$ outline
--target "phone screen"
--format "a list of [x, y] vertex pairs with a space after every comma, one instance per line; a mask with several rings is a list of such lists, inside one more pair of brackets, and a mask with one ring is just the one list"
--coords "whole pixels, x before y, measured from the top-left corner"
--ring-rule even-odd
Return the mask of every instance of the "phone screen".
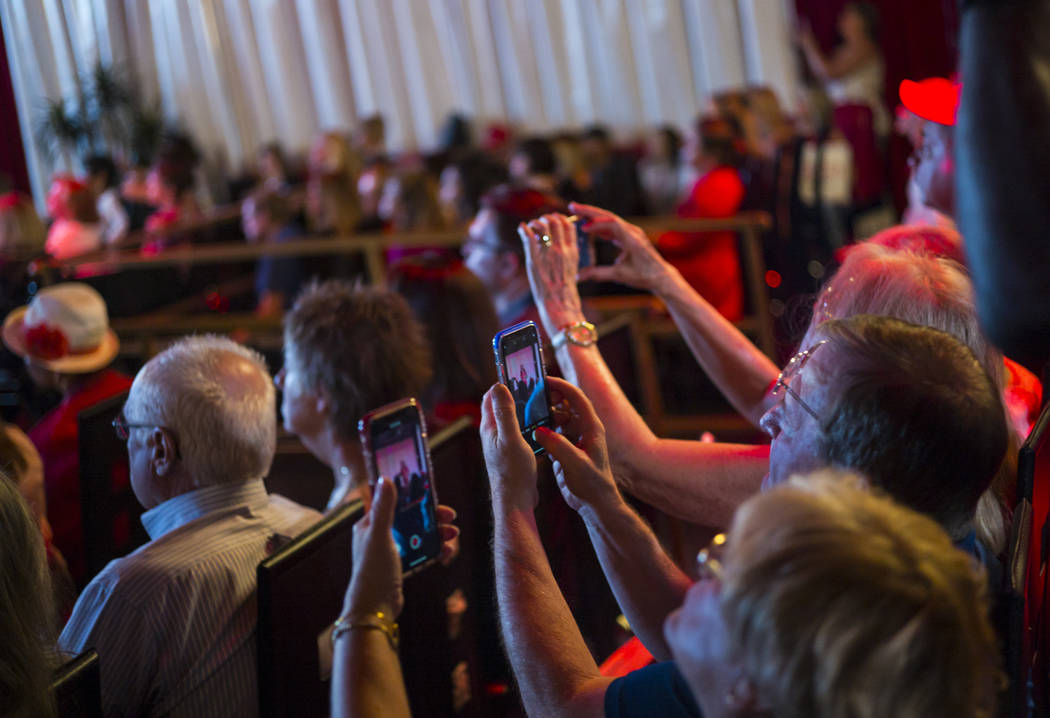
[[373, 435], [372, 444], [377, 474], [393, 482], [398, 494], [393, 532], [402, 560], [403, 571], [407, 572], [436, 557], [440, 549], [435, 512], [435, 497], [423, 433], [417, 409], [413, 407], [378, 419], [372, 425]]
[[518, 423], [526, 440], [537, 454], [543, 450], [532, 440], [532, 432], [539, 426], [550, 426], [552, 421], [537, 328], [530, 322], [507, 330], [497, 335], [497, 350], [500, 356], [500, 375], [503, 382], [509, 389], [514, 399]]

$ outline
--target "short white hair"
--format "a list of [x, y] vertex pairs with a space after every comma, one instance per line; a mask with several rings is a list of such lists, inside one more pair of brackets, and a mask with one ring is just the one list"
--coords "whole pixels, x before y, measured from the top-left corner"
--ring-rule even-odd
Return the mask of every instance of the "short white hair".
[[[168, 429], [174, 433], [180, 458], [198, 486], [240, 482], [264, 476], [269, 472], [276, 446], [275, 388], [265, 362], [260, 354], [227, 338], [214, 335], [204, 335], [181, 339], [149, 361], [136, 376], [125, 408], [129, 422], [154, 424]], [[231, 354], [249, 361], [259, 371], [264, 389], [232, 395], [221, 379], [230, 374], [227, 363]]]

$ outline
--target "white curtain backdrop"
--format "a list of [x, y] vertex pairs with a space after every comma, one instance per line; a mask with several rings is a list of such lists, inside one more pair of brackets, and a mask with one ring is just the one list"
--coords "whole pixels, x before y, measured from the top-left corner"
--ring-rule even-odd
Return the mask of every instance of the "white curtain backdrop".
[[432, 148], [443, 120], [453, 111], [474, 119], [476, 127], [492, 119], [539, 131], [600, 122], [619, 132], [665, 122], [685, 127], [716, 91], [750, 84], [772, 86], [785, 106], [795, 106], [797, 75], [790, 39], [790, 0], [0, 0], [0, 11], [32, 182], [38, 199], [54, 169], [31, 140], [44, 100], [78, 96], [78, 78], [99, 60], [134, 71], [141, 93], [159, 99], [165, 115], [191, 132], [214, 167], [233, 170], [250, 160], [261, 143], [278, 139], [292, 152], [304, 150], [318, 129], [351, 129], [359, 118], [380, 112], [385, 118], [390, 148]]

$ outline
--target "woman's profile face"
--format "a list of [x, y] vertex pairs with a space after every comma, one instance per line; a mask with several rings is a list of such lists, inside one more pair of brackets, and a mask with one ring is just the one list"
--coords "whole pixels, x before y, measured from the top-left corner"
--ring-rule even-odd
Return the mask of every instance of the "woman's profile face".
[[310, 438], [320, 435], [325, 428], [326, 418], [320, 411], [317, 391], [309, 388], [297, 357], [296, 347], [286, 339], [284, 355], [284, 365], [274, 378], [276, 387], [281, 393], [281, 413], [285, 430], [300, 437], [308, 447], [311, 445]]
[[867, 28], [863, 17], [854, 7], [847, 6], [840, 15], [838, 21], [838, 30], [843, 39], [849, 42], [855, 42], [867, 38]]

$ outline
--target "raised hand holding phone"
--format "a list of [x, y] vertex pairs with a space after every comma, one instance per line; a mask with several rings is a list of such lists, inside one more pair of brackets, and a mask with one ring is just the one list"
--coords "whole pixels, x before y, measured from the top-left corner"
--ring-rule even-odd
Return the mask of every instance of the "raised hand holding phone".
[[380, 476], [396, 490], [395, 515], [392, 530], [402, 561], [402, 570], [407, 576], [441, 557], [446, 532], [439, 530], [436, 493], [424, 419], [416, 399], [404, 399], [369, 413], [359, 422], [359, 433], [373, 487]]
[[551, 427], [553, 422], [550, 410], [550, 400], [539, 332], [534, 322], [526, 321], [499, 332], [492, 340], [500, 382], [508, 388], [513, 399], [519, 427], [525, 440], [537, 455], [544, 450], [533, 440], [533, 432], [540, 427]]

